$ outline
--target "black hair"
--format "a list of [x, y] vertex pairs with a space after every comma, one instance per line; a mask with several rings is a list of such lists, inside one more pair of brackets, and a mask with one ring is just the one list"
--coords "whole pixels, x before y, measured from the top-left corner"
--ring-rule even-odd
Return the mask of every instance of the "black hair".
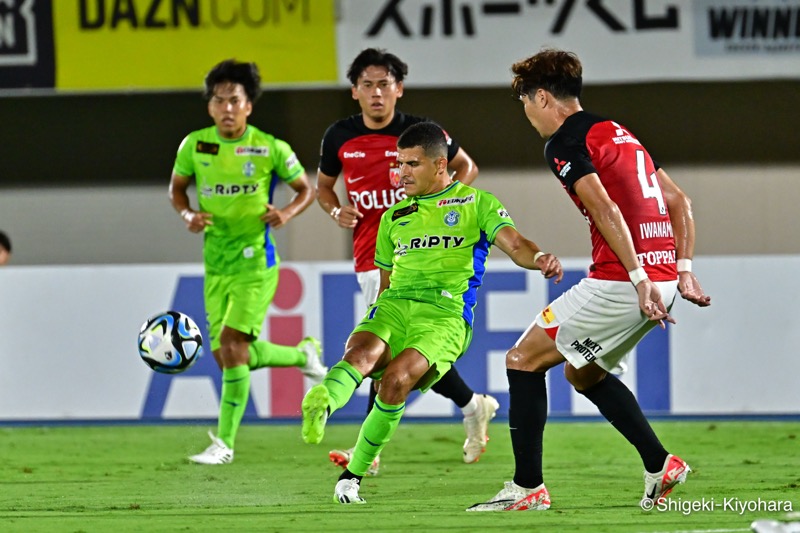
[[213, 96], [216, 85], [227, 82], [242, 85], [249, 100], [254, 103], [258, 99], [261, 94], [261, 79], [258, 67], [255, 63], [238, 62], [234, 59], [228, 59], [217, 64], [209, 71], [204, 80], [204, 91], [203, 96], [209, 101]]
[[0, 248], [4, 248], [10, 253], [12, 252], [12, 248], [11, 241], [7, 234], [5, 232], [1, 231], [0, 232]]
[[347, 73], [347, 77], [353, 86], [357, 85], [358, 79], [364, 70], [371, 66], [378, 66], [386, 68], [390, 74], [394, 77], [397, 82], [402, 82], [408, 71], [408, 65], [395, 55], [390, 53], [383, 49], [371, 48], [367, 48], [358, 54], [349, 67]]
[[405, 149], [417, 147], [421, 147], [428, 158], [435, 159], [441, 157], [447, 158], [448, 149], [446, 136], [442, 128], [438, 124], [431, 122], [420, 122], [409, 127], [402, 133], [398, 139], [397, 144], [398, 149]]

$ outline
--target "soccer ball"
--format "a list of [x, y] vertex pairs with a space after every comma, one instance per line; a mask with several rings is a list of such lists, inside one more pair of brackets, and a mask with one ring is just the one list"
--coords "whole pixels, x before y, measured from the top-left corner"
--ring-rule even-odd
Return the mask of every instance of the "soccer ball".
[[171, 374], [183, 372], [192, 366], [203, 354], [203, 343], [200, 329], [190, 317], [177, 311], [168, 311], [151, 317], [141, 326], [138, 338], [138, 348], [141, 358], [149, 367], [157, 372]]

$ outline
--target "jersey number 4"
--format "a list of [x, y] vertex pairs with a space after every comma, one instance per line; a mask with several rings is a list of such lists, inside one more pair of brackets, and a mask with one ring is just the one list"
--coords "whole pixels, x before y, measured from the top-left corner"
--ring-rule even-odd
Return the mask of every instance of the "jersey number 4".
[[645, 162], [645, 154], [643, 150], [636, 150], [637, 164], [637, 174], [644, 198], [655, 198], [658, 204], [659, 213], [663, 215], [667, 213], [663, 195], [658, 182], [655, 172], [651, 173], [648, 177], [646, 173]]

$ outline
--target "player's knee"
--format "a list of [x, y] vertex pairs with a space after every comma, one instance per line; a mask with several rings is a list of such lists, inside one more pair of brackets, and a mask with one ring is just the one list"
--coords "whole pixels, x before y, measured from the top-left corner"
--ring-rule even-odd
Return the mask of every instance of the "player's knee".
[[506, 352], [506, 368], [514, 370], [519, 370], [535, 372], [543, 372], [547, 370], [553, 365], [549, 363], [547, 359], [534, 354], [526, 353], [515, 346]]
[[379, 392], [379, 396], [382, 401], [391, 404], [398, 404], [403, 402], [407, 397], [413, 385], [410, 381], [408, 374], [405, 372], [399, 372], [393, 369], [387, 369], [381, 380]]

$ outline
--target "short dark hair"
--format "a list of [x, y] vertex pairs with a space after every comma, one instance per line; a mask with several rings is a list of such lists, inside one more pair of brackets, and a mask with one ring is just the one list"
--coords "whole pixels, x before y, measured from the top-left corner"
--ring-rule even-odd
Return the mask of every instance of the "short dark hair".
[[446, 136], [442, 128], [437, 124], [432, 122], [420, 122], [409, 127], [402, 133], [398, 139], [397, 144], [398, 149], [405, 149], [417, 147], [421, 147], [428, 158], [435, 159], [441, 157], [447, 158], [448, 151], [447, 140]]
[[350, 65], [347, 72], [347, 77], [353, 86], [357, 85], [358, 79], [364, 70], [370, 66], [378, 66], [386, 68], [390, 74], [394, 77], [397, 82], [402, 82], [408, 71], [408, 65], [395, 55], [390, 53], [383, 49], [371, 48], [363, 49], [356, 57]]
[[0, 232], [0, 248], [2, 248], [6, 249], [8, 253], [12, 253], [12, 248], [11, 241], [7, 234], [5, 232], [1, 231]]
[[514, 75], [512, 86], [516, 97], [520, 97], [524, 95], [530, 96], [537, 90], [541, 88], [549, 92], [558, 99], [563, 99], [572, 97], [579, 98], [582, 90], [582, 68], [581, 63], [576, 54], [558, 49], [545, 49], [536, 54], [513, 64], [511, 68]]
[[203, 96], [209, 101], [213, 96], [216, 85], [227, 82], [242, 85], [247, 96], [251, 102], [255, 102], [261, 95], [261, 79], [258, 67], [255, 63], [238, 62], [234, 59], [228, 59], [217, 64], [209, 71], [204, 80], [204, 91]]

